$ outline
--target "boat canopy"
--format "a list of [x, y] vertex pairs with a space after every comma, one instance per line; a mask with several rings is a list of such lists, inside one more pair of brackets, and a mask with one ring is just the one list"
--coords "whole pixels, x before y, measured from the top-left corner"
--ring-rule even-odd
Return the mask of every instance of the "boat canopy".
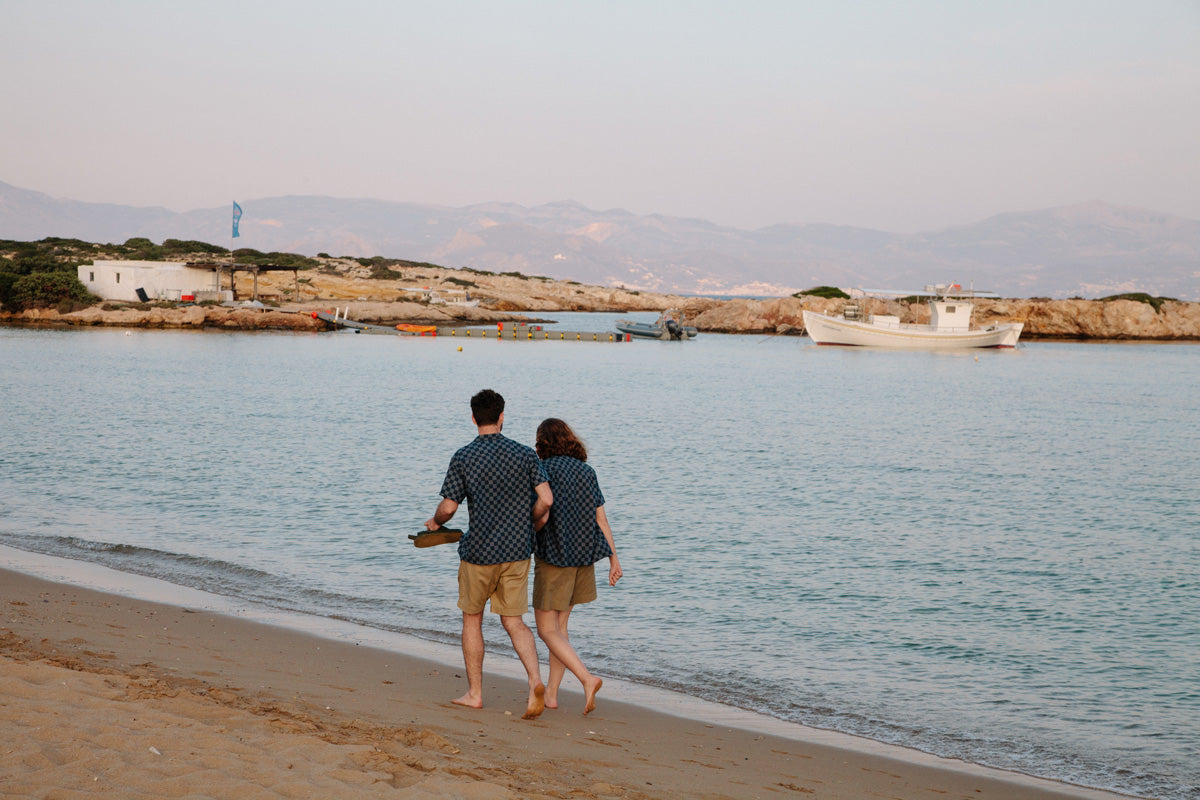
[[922, 291], [885, 289], [859, 289], [851, 290], [860, 292], [864, 295], [885, 295], [903, 297], [913, 296], [917, 297], [998, 298], [998, 294], [992, 291], [968, 289], [964, 289], [958, 284], [937, 284], [925, 286]]

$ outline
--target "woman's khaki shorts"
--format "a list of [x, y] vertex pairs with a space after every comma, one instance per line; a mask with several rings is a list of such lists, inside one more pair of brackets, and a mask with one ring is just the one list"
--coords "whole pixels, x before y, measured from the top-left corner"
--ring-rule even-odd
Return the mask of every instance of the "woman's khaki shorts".
[[533, 602], [535, 610], [546, 610], [565, 611], [578, 604], [590, 602], [597, 598], [594, 564], [583, 567], [559, 567], [535, 559]]
[[521, 616], [528, 610], [528, 594], [529, 558], [523, 560], [489, 565], [478, 565], [461, 561], [458, 575], [459, 595], [458, 607], [467, 614], [482, 613], [486, 603], [490, 598], [492, 612], [504, 616]]

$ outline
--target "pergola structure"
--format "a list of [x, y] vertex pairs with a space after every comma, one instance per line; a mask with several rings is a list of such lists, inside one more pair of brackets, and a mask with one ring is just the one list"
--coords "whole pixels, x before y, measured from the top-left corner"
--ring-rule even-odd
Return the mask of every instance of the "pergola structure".
[[253, 274], [253, 299], [258, 300], [258, 276], [260, 272], [293, 271], [296, 298], [299, 299], [298, 268], [293, 266], [275, 265], [263, 265], [209, 262], [190, 262], [185, 266], [192, 268], [214, 270], [217, 274], [217, 290], [221, 291], [224, 271], [228, 271], [230, 278], [229, 282], [234, 302], [237, 298], [235, 276], [238, 271], [245, 271]]

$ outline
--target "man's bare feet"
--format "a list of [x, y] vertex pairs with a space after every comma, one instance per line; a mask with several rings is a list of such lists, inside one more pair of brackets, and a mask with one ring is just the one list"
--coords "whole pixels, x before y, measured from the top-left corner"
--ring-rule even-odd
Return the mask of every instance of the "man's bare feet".
[[522, 718], [528, 720], [534, 719], [541, 715], [545, 707], [545, 687], [540, 683], [532, 689], [529, 698], [526, 711]]
[[602, 679], [596, 677], [593, 684], [589, 687], [585, 687], [585, 702], [584, 716], [596, 709], [595, 698], [603, 683]]
[[454, 704], [477, 709], [483, 707], [482, 698], [480, 697], [474, 697], [469, 693], [451, 701]]

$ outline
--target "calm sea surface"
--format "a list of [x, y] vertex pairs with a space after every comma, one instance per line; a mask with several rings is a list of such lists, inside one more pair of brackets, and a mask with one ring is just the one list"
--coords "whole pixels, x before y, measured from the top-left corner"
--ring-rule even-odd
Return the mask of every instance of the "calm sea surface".
[[[542, 417], [561, 416], [587, 440], [627, 575], [573, 621], [571, 638], [595, 670], [806, 723], [1046, 777], [1172, 800], [1200, 794], [1200, 346], [1026, 343], [1016, 350], [953, 354], [814, 347], [807, 338], [704, 335], [689, 343], [507, 342], [327, 334], [0, 330], [0, 544], [87, 560], [238, 598], [453, 643], [459, 628], [453, 548], [414, 549], [407, 538], [431, 515], [450, 454], [473, 437], [467, 400], [478, 388], [493, 387], [508, 399], [505, 434], [529, 444]], [[567, 329], [610, 330], [614, 315], [559, 315]], [[491, 642], [503, 645], [500, 626], [487, 624]]]

